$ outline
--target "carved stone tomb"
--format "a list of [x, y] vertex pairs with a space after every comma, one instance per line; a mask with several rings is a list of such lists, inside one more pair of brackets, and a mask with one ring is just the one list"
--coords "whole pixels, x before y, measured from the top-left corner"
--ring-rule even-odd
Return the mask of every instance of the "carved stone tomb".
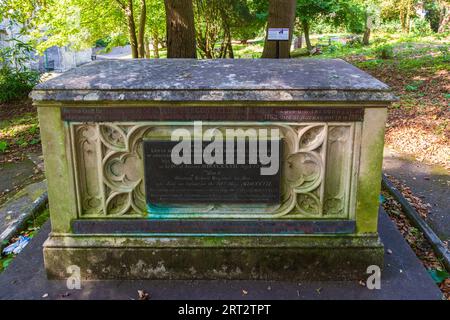
[[[180, 60], [95, 61], [37, 86], [32, 95], [38, 109], [48, 185], [52, 231], [44, 246], [45, 265], [49, 278], [67, 278], [67, 266], [78, 265], [83, 279], [249, 279], [358, 278], [370, 264], [382, 266], [383, 250], [377, 231], [378, 204], [386, 109], [394, 97], [386, 85], [342, 60]], [[207, 152], [211, 134], [224, 139], [213, 140], [232, 154], [237, 163], [195, 163], [196, 155]], [[193, 150], [192, 163], [173, 164], [172, 151], [177, 142], [172, 138], [177, 131], [194, 138], [188, 147]], [[274, 174], [262, 175], [263, 170], [269, 170], [259, 143], [268, 144], [270, 159], [278, 160]], [[278, 133], [277, 139], [269, 136], [252, 140], [260, 132]], [[251, 153], [251, 147], [258, 147], [259, 153]]]

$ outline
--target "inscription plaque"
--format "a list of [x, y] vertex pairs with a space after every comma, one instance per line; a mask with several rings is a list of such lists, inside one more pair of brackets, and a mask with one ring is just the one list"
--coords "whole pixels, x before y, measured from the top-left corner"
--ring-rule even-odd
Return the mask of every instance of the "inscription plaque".
[[318, 121], [322, 122], [335, 121], [362, 121], [364, 117], [364, 110], [361, 108], [349, 108], [323, 107], [319, 108], [309, 107], [305, 108], [293, 107], [209, 107], [205, 106], [193, 107], [158, 107], [129, 107], [125, 108], [85, 107], [81, 108], [75, 107], [66, 107], [62, 108], [62, 120], [67, 121], [94, 122], [123, 121], [188, 121], [192, 120], [213, 121], [227, 120], [234, 121], [280, 121], [313, 122]]
[[[147, 140], [144, 143], [144, 155], [146, 202], [150, 205], [191, 204], [247, 203], [254, 204], [276, 204], [280, 203], [281, 156], [283, 147], [283, 140], [279, 140], [279, 152], [277, 156], [279, 163], [279, 169], [275, 175], [262, 175], [260, 170], [263, 166], [258, 159], [257, 164], [249, 164], [249, 144], [246, 140], [245, 153], [245, 164], [237, 164], [236, 158], [237, 154], [237, 144], [235, 144], [235, 159], [234, 164], [194, 164], [193, 160], [190, 164], [173, 164], [171, 157], [171, 150], [179, 141]], [[268, 140], [268, 150], [271, 150], [270, 144], [272, 140]], [[210, 142], [203, 142], [203, 148]], [[194, 149], [192, 142], [192, 151]]]

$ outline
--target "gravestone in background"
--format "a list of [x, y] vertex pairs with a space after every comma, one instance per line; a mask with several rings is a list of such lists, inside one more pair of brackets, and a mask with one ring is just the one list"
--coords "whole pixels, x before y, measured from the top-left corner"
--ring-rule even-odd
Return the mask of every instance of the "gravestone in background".
[[[370, 264], [382, 266], [383, 247], [376, 232], [386, 109], [394, 97], [387, 86], [342, 60], [180, 60], [95, 61], [37, 86], [32, 95], [39, 114], [48, 185], [52, 231], [43, 248], [48, 278], [65, 278], [68, 265], [78, 265], [84, 279], [144, 278], [243, 279], [359, 278]], [[234, 160], [240, 154], [245, 162], [231, 165], [201, 163], [175, 164], [170, 156], [175, 144], [171, 139], [177, 129], [189, 135], [219, 133], [225, 143], [231, 139], [226, 133], [229, 128], [244, 132], [245, 151], [235, 149]], [[280, 146], [269, 155], [279, 161], [279, 170], [269, 175], [260, 174], [268, 163], [247, 161], [254, 156], [249, 147], [255, 137], [245, 136], [250, 130], [279, 132], [277, 139], [266, 137], [268, 145], [277, 142]], [[209, 140], [192, 140], [192, 148], [206, 149]]]

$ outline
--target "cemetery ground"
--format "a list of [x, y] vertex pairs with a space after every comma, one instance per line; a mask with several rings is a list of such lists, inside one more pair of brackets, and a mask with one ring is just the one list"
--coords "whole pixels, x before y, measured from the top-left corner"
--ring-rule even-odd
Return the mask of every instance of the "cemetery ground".
[[[313, 44], [319, 45], [321, 54], [315, 54], [308, 58], [343, 58], [391, 86], [399, 99], [388, 109], [388, 121], [385, 138], [386, 146], [384, 170], [408, 200], [431, 226], [444, 242], [450, 243], [450, 219], [448, 191], [450, 184], [450, 142], [450, 131], [448, 127], [450, 116], [450, 47], [448, 39], [376, 35], [371, 46], [344, 44], [336, 40], [336, 35], [313, 37]], [[36, 110], [27, 98], [22, 101], [0, 105], [0, 205], [15, 199], [16, 194], [27, 185], [44, 180], [42, 167], [39, 132]], [[411, 224], [397, 202], [384, 190], [382, 196], [382, 206], [446, 297], [450, 300], [450, 279], [440, 262], [420, 231]], [[27, 221], [20, 235], [45, 239], [43, 235], [49, 227], [43, 223], [48, 219], [48, 211], [44, 210]], [[235, 44], [235, 58], [258, 58], [263, 46], [263, 40], [242, 44]], [[291, 289], [299, 297], [319, 298], [328, 294], [321, 289], [320, 284], [310, 284], [311, 296], [296, 288]], [[251, 297], [252, 293], [247, 287], [236, 287], [232, 297]], [[10, 265], [15, 255], [7, 255], [0, 258], [0, 273]], [[306, 49], [296, 49], [292, 55], [296, 58], [303, 58], [309, 54]], [[386, 245], [388, 259], [399, 259], [397, 251]], [[29, 250], [40, 251], [41, 247], [32, 241]], [[256, 290], [263, 291], [280, 290], [273, 285]], [[22, 272], [42, 269], [42, 266], [34, 266]], [[7, 219], [8, 212], [0, 211], [1, 219]], [[133, 298], [140, 298], [129, 291], [128, 295]], [[18, 241], [19, 234], [10, 241]], [[31, 261], [42, 264], [41, 259]], [[137, 288], [130, 286], [125, 291]], [[37, 255], [28, 254], [29, 258]], [[41, 292], [44, 299], [46, 292]], [[58, 298], [65, 298], [64, 293]]]
[[32, 105], [30, 100], [26, 99], [6, 104], [0, 104], [0, 165], [2, 178], [0, 184], [0, 203], [3, 203], [11, 196], [25, 185], [35, 181], [39, 181], [43, 179], [43, 175], [38, 165], [41, 160], [41, 152], [39, 132], [39, 127], [36, 110]]

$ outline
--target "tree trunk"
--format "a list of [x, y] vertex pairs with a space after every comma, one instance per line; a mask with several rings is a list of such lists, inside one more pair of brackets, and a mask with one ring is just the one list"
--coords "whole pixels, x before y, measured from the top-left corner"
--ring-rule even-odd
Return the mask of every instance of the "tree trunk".
[[227, 41], [228, 48], [229, 58], [234, 59], [234, 53], [232, 45], [232, 41], [231, 34], [229, 31], [228, 36], [228, 43]]
[[228, 50], [227, 34], [225, 30], [224, 31], [223, 36], [223, 40], [221, 44], [221, 46], [219, 52], [219, 58], [226, 58], [227, 48]]
[[166, 19], [167, 39], [167, 58], [196, 58], [195, 30], [192, 0], [165, 0]]
[[124, 13], [127, 21], [127, 27], [129, 34], [129, 40], [131, 49], [132, 57], [133, 58], [138, 58], [139, 54], [138, 49], [138, 45], [136, 33], [136, 28], [134, 19], [133, 8], [133, 0], [116, 0], [116, 1]]
[[[267, 28], [289, 28], [289, 41], [279, 41], [279, 58], [290, 58], [290, 47], [292, 38], [294, 21], [295, 20], [296, 4], [296, 0], [269, 0], [269, 12]], [[266, 31], [266, 39], [263, 51], [262, 58], [276, 58], [277, 54], [276, 49], [276, 41], [267, 41], [267, 33]]]
[[311, 51], [312, 49], [311, 40], [310, 42], [309, 27], [309, 23], [305, 20], [302, 21], [302, 26], [305, 38], [305, 41], [308, 51]]
[[160, 58], [159, 51], [159, 36], [157, 32], [154, 32], [153, 35], [153, 46], [154, 56], [157, 60], [158, 59]]
[[156, 40], [154, 42], [154, 55], [156, 59], [159, 59], [160, 58], [159, 49], [159, 42], [160, 41]]
[[365, 31], [363, 37], [363, 44], [365, 45], [369, 45], [370, 43], [370, 35], [371, 31], [369, 27], [368, 29], [366, 26]]
[[370, 14], [366, 13], [366, 17], [365, 30], [363, 37], [363, 44], [365, 45], [369, 45], [370, 43], [370, 37], [372, 25], [372, 17]]
[[449, 29], [450, 29], [450, 5], [445, 3], [443, 0], [442, 3], [440, 5], [440, 17], [439, 22], [438, 33], [442, 33]]
[[137, 40], [138, 46], [138, 52], [139, 58], [144, 58], [145, 56], [145, 39], [144, 41], [145, 36], [146, 16], [146, 2], [145, 0], [141, 0], [141, 10], [139, 20], [139, 31]]
[[234, 58], [234, 54], [232, 46], [232, 41], [230, 28], [228, 24], [224, 22], [223, 27], [223, 31], [224, 29], [223, 35], [223, 39], [220, 50], [220, 58], [227, 58], [227, 54], [228, 54], [228, 58]]
[[128, 0], [127, 4], [123, 7], [127, 20], [127, 25], [129, 33], [129, 38], [131, 49], [132, 54], [132, 58], [138, 58], [138, 52], [137, 43], [136, 30], [133, 11], [133, 2], [132, 0]]
[[209, 32], [209, 23], [207, 20], [205, 30], [205, 56], [207, 59], [211, 59], [213, 58], [211, 50], [211, 45], [209, 39], [210, 41]]
[[407, 0], [402, 0], [398, 3], [399, 7], [399, 18], [402, 30], [402, 32], [405, 32], [406, 30], [406, 25], [405, 21], [406, 13], [406, 9], [405, 4]]
[[412, 4], [411, 0], [401, 0], [399, 3], [399, 9], [400, 19], [402, 30], [402, 32], [410, 33], [411, 15], [411, 8], [413, 4]]
[[407, 5], [408, 5], [406, 13], [406, 19], [407, 33], [410, 33], [411, 29], [411, 11], [411, 4], [410, 0], [408, 0]]
[[303, 45], [303, 32], [301, 32], [299, 37], [297, 38], [298, 40], [298, 47], [296, 47], [301, 49]]
[[150, 59], [151, 58], [150, 43], [148, 36], [147, 38], [146, 36], [144, 41], [145, 49], [145, 57], [146, 59]]

